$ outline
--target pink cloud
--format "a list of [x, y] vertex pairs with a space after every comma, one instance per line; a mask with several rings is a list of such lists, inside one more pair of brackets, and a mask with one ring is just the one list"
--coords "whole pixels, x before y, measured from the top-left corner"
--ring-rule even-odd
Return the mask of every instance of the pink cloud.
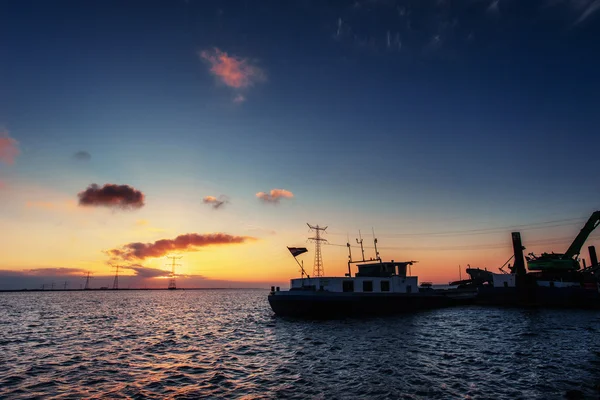
[[268, 203], [279, 203], [281, 199], [286, 199], [293, 198], [294, 194], [288, 190], [282, 189], [273, 189], [269, 192], [271, 193], [259, 192], [255, 196], [262, 201]]
[[17, 141], [9, 136], [7, 132], [0, 132], [0, 162], [11, 165], [13, 164], [17, 155], [19, 154], [18, 143]]
[[195, 251], [202, 247], [216, 245], [228, 245], [245, 243], [256, 240], [254, 237], [244, 236], [235, 236], [223, 233], [214, 233], [206, 234], [190, 233], [177, 236], [175, 239], [163, 239], [150, 243], [143, 243], [139, 242], [129, 243], [120, 248], [108, 250], [106, 253], [113, 258], [125, 260], [140, 259], [161, 257], [171, 252], [182, 251]]
[[252, 64], [250, 60], [234, 56], [230, 56], [226, 53], [215, 47], [212, 51], [205, 50], [200, 53], [200, 57], [211, 65], [210, 71], [228, 86], [238, 89], [252, 86], [256, 83], [266, 80], [266, 75], [262, 69]]

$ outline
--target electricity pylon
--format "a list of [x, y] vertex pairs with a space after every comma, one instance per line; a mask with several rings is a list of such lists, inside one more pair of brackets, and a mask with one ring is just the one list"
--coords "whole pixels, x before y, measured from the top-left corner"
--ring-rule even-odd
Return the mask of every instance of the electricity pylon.
[[322, 257], [321, 250], [321, 242], [327, 242], [327, 240], [321, 237], [321, 231], [325, 232], [328, 227], [319, 227], [319, 225], [313, 226], [307, 223], [307, 224], [311, 230], [316, 232], [315, 237], [309, 238], [309, 240], [315, 243], [315, 257], [313, 271], [313, 277], [320, 277], [324, 276], [324, 270]]

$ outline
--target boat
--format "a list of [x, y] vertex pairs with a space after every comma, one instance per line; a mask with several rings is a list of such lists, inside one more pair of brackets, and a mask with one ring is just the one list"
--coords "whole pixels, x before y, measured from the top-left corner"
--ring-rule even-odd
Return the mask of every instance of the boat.
[[493, 272], [487, 271], [487, 269], [475, 268], [470, 267], [468, 264], [466, 271], [470, 278], [470, 279], [461, 280], [450, 282], [449, 285], [453, 286], [457, 286], [460, 288], [471, 288], [488, 283], [488, 285], [492, 283]]
[[[590, 233], [597, 227], [600, 220], [600, 212], [595, 211], [573, 242], [565, 254], [544, 253], [540, 256], [536, 256], [531, 253], [528, 257], [524, 257], [520, 232], [512, 232], [514, 265], [508, 267], [511, 272], [491, 273], [492, 280], [477, 287], [477, 294], [476, 303], [483, 305], [516, 306], [523, 307], [562, 307], [588, 309], [600, 309], [600, 270], [594, 246], [589, 246], [591, 266], [580, 268], [578, 257], [582, 247]], [[527, 262], [526, 270], [525, 258]]]
[[[272, 287], [268, 297], [269, 304], [276, 315], [283, 316], [317, 318], [325, 318], [351, 316], [377, 316], [404, 313], [470, 303], [474, 300], [475, 293], [456, 290], [434, 290], [429, 284], [419, 288], [418, 276], [410, 276], [410, 267], [418, 261], [382, 261], [377, 250], [377, 239], [374, 238], [376, 258], [367, 261], [363, 259], [353, 262], [349, 242], [347, 246], [349, 250], [348, 273], [341, 277], [309, 277], [300, 263], [301, 277], [290, 279], [290, 290], [282, 290], [278, 287]], [[308, 250], [306, 248], [288, 247], [294, 258]], [[353, 277], [351, 272], [352, 263], [357, 265], [357, 271]], [[360, 242], [362, 251], [362, 240]]]

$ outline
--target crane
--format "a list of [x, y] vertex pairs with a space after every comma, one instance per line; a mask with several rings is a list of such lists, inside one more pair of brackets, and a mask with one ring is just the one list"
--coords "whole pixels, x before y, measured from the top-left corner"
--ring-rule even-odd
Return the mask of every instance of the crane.
[[564, 254], [552, 253], [542, 253], [539, 257], [531, 253], [527, 257], [528, 269], [532, 271], [555, 270], [578, 270], [580, 267], [577, 259], [580, 253], [582, 247], [591, 233], [600, 223], [600, 211], [595, 211], [590, 217], [579, 233]]

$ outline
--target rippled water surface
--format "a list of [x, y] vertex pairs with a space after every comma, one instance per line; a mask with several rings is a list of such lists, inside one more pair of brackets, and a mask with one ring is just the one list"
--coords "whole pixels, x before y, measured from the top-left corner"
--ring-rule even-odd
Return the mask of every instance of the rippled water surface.
[[9, 293], [0, 294], [0, 398], [199, 398], [203, 397], [256, 398], [412, 398], [435, 399], [470, 398], [476, 399], [563, 398], [567, 391], [576, 390], [586, 398], [600, 398], [600, 312], [545, 310], [541, 311], [471, 307], [446, 309], [388, 318], [323, 321], [290, 320], [274, 317], [263, 290], [212, 290], [208, 291], [117, 291]]

